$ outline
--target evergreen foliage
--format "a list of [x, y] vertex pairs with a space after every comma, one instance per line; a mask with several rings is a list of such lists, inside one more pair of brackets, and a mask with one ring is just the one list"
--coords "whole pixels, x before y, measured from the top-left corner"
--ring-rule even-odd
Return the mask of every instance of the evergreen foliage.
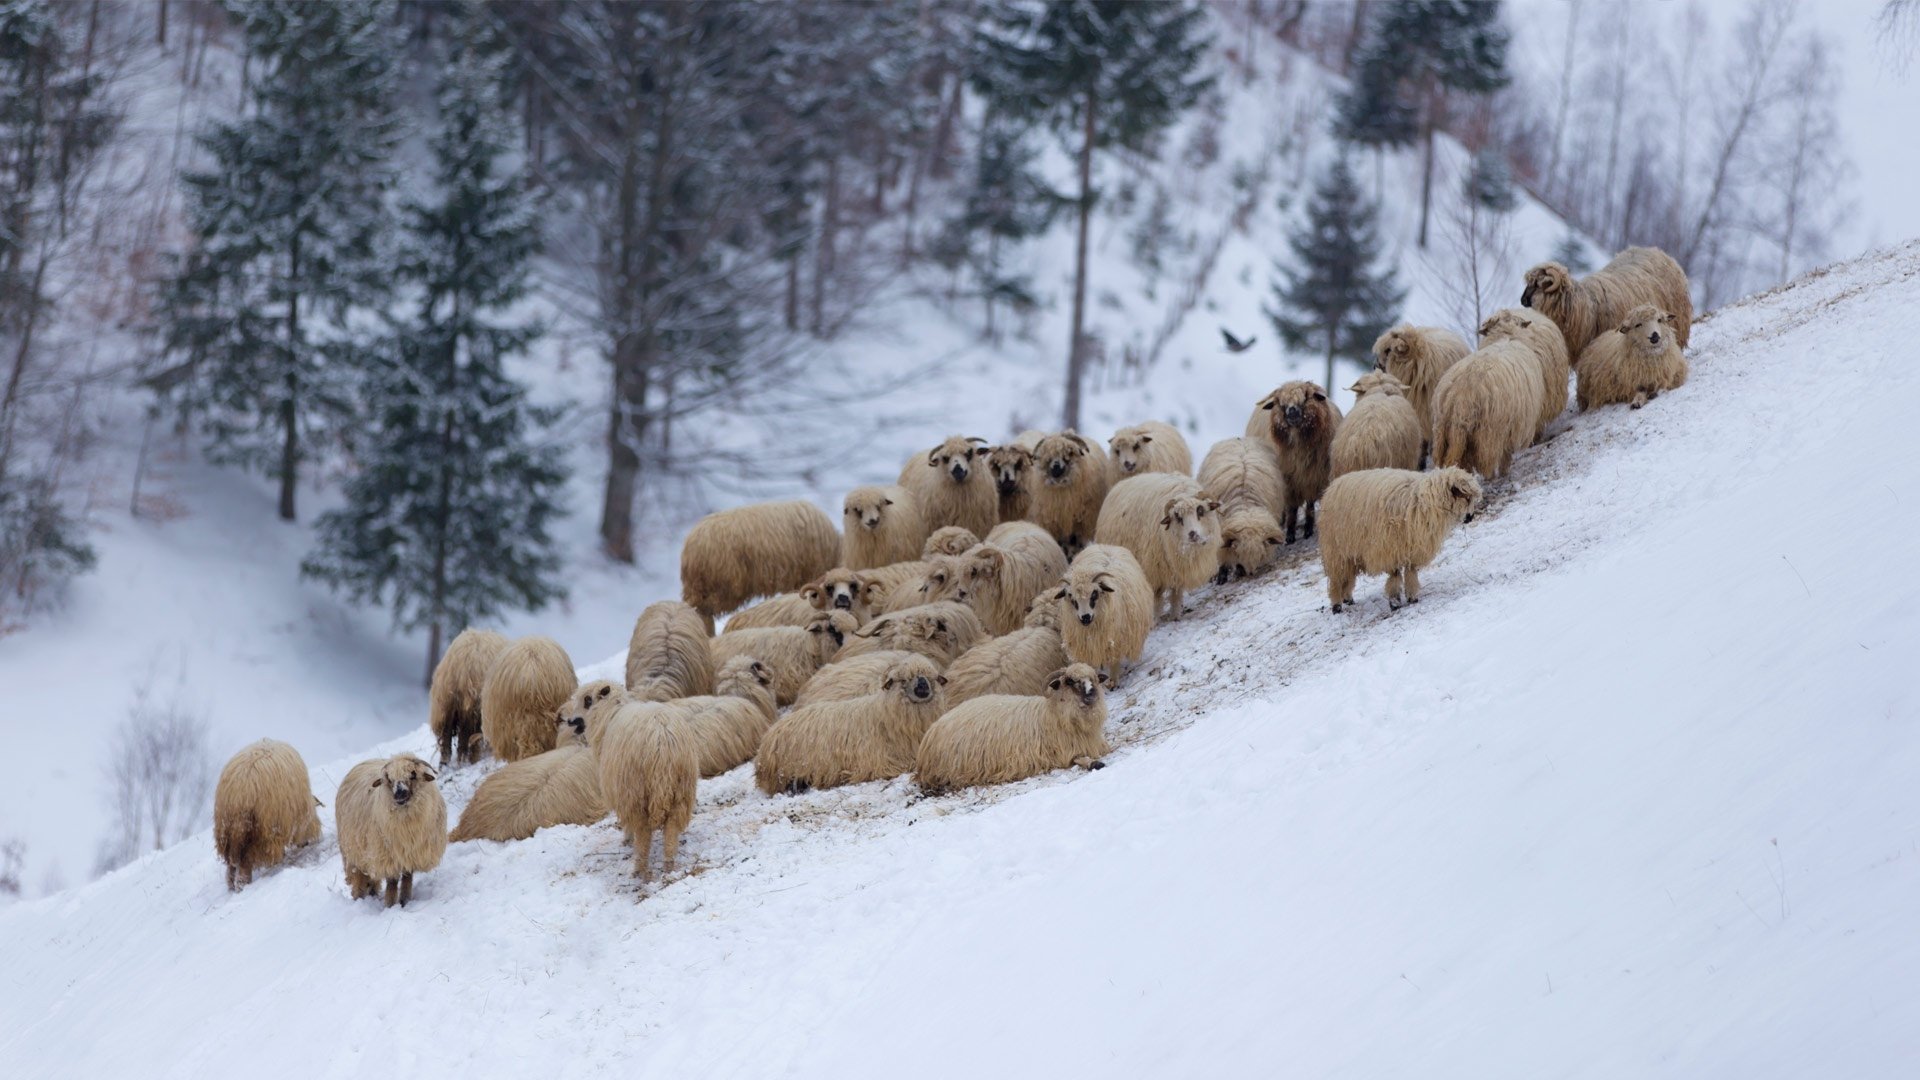
[[1288, 236], [1294, 265], [1277, 262], [1273, 289], [1276, 305], [1266, 311], [1284, 342], [1293, 349], [1323, 348], [1327, 364], [1324, 388], [1332, 390], [1336, 357], [1366, 362], [1375, 339], [1394, 323], [1405, 296], [1391, 268], [1375, 269], [1381, 250], [1376, 207], [1363, 196], [1346, 157], [1338, 157], [1317, 185], [1306, 209], [1307, 222]]

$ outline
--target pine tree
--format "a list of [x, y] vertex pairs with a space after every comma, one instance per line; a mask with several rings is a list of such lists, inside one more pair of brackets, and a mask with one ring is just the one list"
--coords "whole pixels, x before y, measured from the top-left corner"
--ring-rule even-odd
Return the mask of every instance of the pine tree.
[[1557, 243], [1550, 258], [1567, 268], [1570, 274], [1577, 276], [1584, 275], [1593, 268], [1586, 255], [1585, 245], [1570, 228]]
[[1412, 144], [1419, 134], [1419, 116], [1417, 108], [1404, 99], [1399, 83], [1399, 71], [1392, 58], [1379, 53], [1385, 42], [1377, 35], [1366, 39], [1355, 58], [1348, 88], [1337, 96], [1334, 105], [1333, 131], [1336, 137], [1344, 141], [1378, 150], [1403, 147]]
[[1209, 42], [1199, 32], [1205, 14], [1196, 6], [1172, 0], [1001, 0], [982, 27], [974, 77], [976, 87], [996, 109], [1052, 127], [1078, 159], [1078, 179], [1075, 278], [1063, 418], [1066, 427], [1078, 425], [1083, 367], [1090, 217], [1095, 196], [1092, 177], [1095, 151], [1115, 149], [1143, 150], [1211, 85], [1211, 79], [1193, 75]]
[[186, 403], [203, 418], [213, 460], [261, 469], [280, 483], [279, 515], [293, 521], [300, 465], [352, 431], [362, 387], [354, 349], [339, 330], [350, 311], [377, 303], [387, 293], [381, 244], [390, 227], [383, 202], [392, 177], [387, 161], [397, 135], [394, 113], [394, 7], [390, 0], [236, 3], [228, 10], [245, 35], [249, 70], [247, 106], [242, 118], [213, 125], [199, 140], [213, 167], [184, 177], [196, 243], [163, 297], [168, 349], [192, 365]]
[[1498, 214], [1512, 213], [1518, 207], [1518, 198], [1515, 192], [1510, 169], [1504, 156], [1489, 146], [1476, 154], [1465, 182], [1465, 197], [1480, 207]]
[[527, 348], [538, 329], [504, 323], [501, 313], [525, 294], [539, 229], [525, 177], [505, 167], [520, 139], [504, 90], [505, 54], [484, 35], [484, 14], [471, 9], [448, 48], [436, 97], [440, 124], [433, 141], [434, 198], [403, 206], [408, 251], [399, 276], [417, 290], [412, 318], [398, 321], [380, 346], [371, 381], [375, 409], [359, 472], [347, 485], [345, 507], [320, 517], [319, 546], [302, 571], [359, 600], [385, 603], [400, 630], [429, 629], [428, 677], [437, 663], [443, 635], [515, 607], [536, 610], [565, 594], [556, 579], [561, 563], [550, 531], [565, 475], [557, 448], [536, 441], [551, 415], [528, 404], [525, 390], [505, 373], [504, 361]]
[[1266, 311], [1283, 340], [1291, 348], [1324, 347], [1327, 366], [1325, 388], [1332, 390], [1336, 356], [1365, 361], [1376, 338], [1395, 322], [1406, 292], [1398, 287], [1392, 268], [1374, 269], [1382, 248], [1376, 226], [1377, 209], [1361, 193], [1348, 162], [1342, 155], [1317, 184], [1307, 207], [1307, 224], [1289, 234], [1289, 244], [1298, 269], [1276, 262], [1273, 289], [1278, 308]]
[[1026, 130], [998, 111], [990, 111], [981, 123], [973, 180], [960, 210], [948, 223], [934, 254], [949, 267], [967, 266], [972, 270], [985, 301], [986, 335], [994, 337], [996, 303], [1004, 301], [1017, 308], [1034, 303], [1030, 277], [1009, 269], [1007, 248], [1046, 232], [1060, 207], [1061, 200], [1036, 171], [1037, 149], [1030, 144]]

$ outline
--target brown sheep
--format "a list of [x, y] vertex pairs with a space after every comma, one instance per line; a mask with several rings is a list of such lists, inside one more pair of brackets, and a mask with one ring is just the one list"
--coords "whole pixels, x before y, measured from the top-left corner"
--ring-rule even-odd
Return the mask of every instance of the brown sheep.
[[1543, 396], [1534, 435], [1535, 442], [1543, 438], [1547, 426], [1565, 410], [1568, 401], [1569, 355], [1561, 332], [1553, 322], [1539, 313], [1524, 309], [1501, 309], [1482, 323], [1479, 332], [1479, 343], [1484, 345], [1496, 340], [1514, 340], [1526, 345], [1533, 355], [1542, 381]]
[[241, 749], [222, 768], [215, 791], [213, 837], [217, 853], [226, 866], [227, 887], [233, 892], [251, 883], [255, 870], [280, 865], [288, 849], [308, 845], [319, 838], [323, 827], [315, 810], [319, 803], [312, 793], [308, 768], [296, 749], [283, 742], [264, 738]]
[[931, 657], [944, 666], [988, 635], [976, 612], [965, 604], [952, 601], [942, 601], [910, 607], [879, 617], [855, 632], [833, 658], [835, 663], [872, 652], [887, 650], [903, 650]]
[[924, 524], [931, 530], [950, 525], [962, 527], [978, 535], [985, 535], [998, 521], [998, 505], [991, 478], [985, 468], [987, 453], [984, 439], [957, 435], [906, 462], [896, 483], [915, 495]]
[[[623, 694], [616, 698], [617, 684], [603, 680], [582, 689], [557, 716], [558, 745], [555, 749], [504, 766], [482, 781], [465, 807], [449, 839], [452, 843], [480, 839], [507, 841], [527, 839], [540, 829], [561, 825], [594, 825], [609, 812], [600, 788], [597, 761], [589, 745], [588, 723], [601, 724], [626, 700]], [[594, 707], [609, 701], [616, 703], [604, 713]]]
[[1326, 496], [1320, 550], [1328, 583], [1331, 611], [1338, 614], [1343, 604], [1352, 604], [1355, 578], [1360, 574], [1388, 574], [1385, 592], [1391, 610], [1400, 608], [1403, 585], [1407, 603], [1418, 603], [1420, 587], [1418, 571], [1433, 561], [1448, 534], [1462, 521], [1469, 521], [1483, 494], [1478, 480], [1464, 469], [1445, 467], [1425, 473], [1393, 469], [1364, 470], [1334, 480]]
[[1216, 583], [1254, 575], [1269, 564], [1285, 540], [1277, 520], [1285, 505], [1285, 485], [1276, 455], [1267, 440], [1237, 437], [1216, 442], [1203, 461], [1197, 478], [1206, 496], [1220, 503], [1221, 539]]
[[1440, 379], [1450, 367], [1468, 354], [1472, 349], [1460, 335], [1441, 327], [1420, 327], [1404, 324], [1386, 331], [1376, 341], [1372, 349], [1377, 368], [1401, 381], [1407, 388], [1406, 395], [1418, 418], [1424, 444], [1420, 464], [1423, 468], [1432, 438], [1431, 405], [1433, 392]]
[[759, 659], [773, 671], [775, 696], [780, 705], [789, 705], [809, 678], [847, 643], [859, 625], [847, 610], [820, 611], [805, 627], [775, 627], [747, 630], [714, 638], [709, 642], [713, 666], [719, 669], [737, 657], [747, 656]]
[[995, 486], [998, 503], [998, 521], [1003, 522], [1026, 519], [1030, 513], [1032, 488], [1034, 477], [1034, 451], [1045, 436], [1043, 432], [1029, 430], [1023, 432], [1010, 443], [990, 448], [988, 456], [988, 469]]
[[859, 487], [848, 493], [844, 501], [845, 522], [841, 564], [856, 571], [918, 558], [930, 531], [917, 506], [915, 496], [899, 485]]
[[554, 714], [578, 686], [574, 666], [564, 649], [550, 638], [532, 635], [512, 643], [491, 668], [482, 692], [482, 731], [492, 751], [504, 761], [516, 761], [554, 748]]
[[1406, 395], [1404, 384], [1390, 374], [1375, 372], [1361, 377], [1350, 389], [1357, 396], [1352, 411], [1343, 418], [1331, 447], [1332, 478], [1336, 478], [1349, 472], [1374, 468], [1418, 469], [1420, 462], [1423, 437], [1420, 423]]
[[1126, 666], [1138, 661], [1156, 617], [1156, 596], [1137, 560], [1125, 547], [1095, 543], [1077, 555], [1054, 598], [1060, 609], [1063, 645], [1071, 660], [1096, 667], [1117, 686]]
[[601, 790], [624, 832], [634, 845], [633, 874], [649, 879], [653, 834], [662, 833], [663, 871], [673, 871], [681, 835], [691, 820], [699, 775], [700, 757], [694, 734], [680, 723], [672, 705], [662, 703], [631, 702], [621, 707], [608, 721], [596, 753]]
[[701, 519], [690, 531], [683, 546], [680, 570], [684, 601], [711, 620], [736, 609], [749, 600], [795, 590], [839, 565], [841, 539], [827, 515], [810, 503], [796, 500], [753, 504], [712, 513]]
[[486, 750], [481, 741], [481, 698], [488, 672], [508, 646], [507, 639], [493, 631], [469, 627], [455, 637], [435, 667], [430, 684], [430, 725], [438, 745], [439, 764], [443, 769], [453, 762], [472, 763]]
[[980, 537], [970, 530], [955, 526], [947, 526], [933, 531], [928, 537], [918, 557], [924, 560], [939, 555], [961, 555], [982, 543]]
[[849, 611], [860, 624], [870, 619], [864, 575], [844, 567], [837, 567], [794, 593], [783, 594], [743, 609], [728, 617], [721, 630], [723, 634], [740, 630], [784, 626], [806, 626], [819, 611], [834, 609]]
[[1647, 302], [1675, 315], [1674, 332], [1682, 349], [1687, 346], [1693, 313], [1686, 273], [1673, 258], [1657, 248], [1633, 247], [1621, 251], [1600, 270], [1575, 283], [1566, 267], [1556, 262], [1541, 263], [1527, 272], [1520, 305], [1541, 312], [1558, 325], [1570, 355], [1579, 356], [1594, 338], [1620, 324], [1634, 307]]
[[[1277, 453], [1286, 487], [1286, 502], [1282, 512], [1286, 544], [1294, 543], [1298, 535], [1314, 536], [1315, 505], [1331, 478], [1331, 445], [1343, 415], [1317, 384], [1299, 379], [1281, 386], [1260, 401], [1244, 432], [1247, 436], [1264, 439]], [[1304, 531], [1297, 533], [1299, 510], [1305, 509]]]
[[1597, 336], [1581, 355], [1577, 366], [1578, 382], [1577, 398], [1580, 411], [1606, 404], [1627, 403], [1637, 410], [1661, 392], [1678, 388], [1687, 380], [1688, 366], [1677, 339], [1677, 316], [1644, 303], [1630, 311], [1617, 329]]
[[756, 785], [767, 794], [799, 792], [897, 776], [912, 770], [921, 737], [945, 709], [942, 677], [928, 658], [916, 657], [898, 664], [888, 673], [880, 693], [843, 701], [823, 702], [792, 710], [769, 729], [754, 760]]
[[1085, 664], [1072, 664], [1046, 676], [1043, 695], [987, 695], [951, 708], [926, 731], [916, 756], [915, 781], [927, 794], [938, 794], [963, 787], [1012, 782], [1073, 765], [1090, 770], [1105, 767], [1101, 759], [1110, 749], [1103, 735], [1107, 712], [1103, 684], [1106, 678]]
[[1099, 513], [1110, 485], [1110, 470], [1104, 450], [1071, 429], [1042, 438], [1033, 451], [1037, 480], [1032, 487], [1029, 518], [1060, 542], [1069, 557], [1092, 540]]
[[1007, 634], [980, 642], [956, 659], [946, 670], [948, 708], [988, 694], [1042, 694], [1049, 674], [1069, 662], [1061, 639], [1060, 612], [1051, 595], [1043, 594], [1031, 604], [1023, 626]]
[[1520, 340], [1505, 337], [1479, 349], [1451, 368], [1441, 380], [1434, 394], [1434, 438], [1432, 459], [1435, 466], [1469, 468], [1488, 480], [1506, 475], [1516, 452], [1531, 444], [1538, 426], [1544, 390], [1536, 351]]
[[364, 761], [349, 769], [335, 797], [339, 844], [347, 884], [353, 900], [382, 893], [385, 906], [406, 905], [411, 897], [414, 874], [437, 868], [448, 844], [447, 812], [432, 769], [417, 756], [402, 753], [383, 760]]
[[1178, 474], [1154, 473], [1129, 478], [1116, 485], [1103, 506], [1095, 533], [1097, 542], [1125, 547], [1134, 555], [1155, 595], [1156, 606], [1163, 596], [1169, 603], [1169, 619], [1182, 619], [1184, 593], [1205, 583], [1217, 573], [1220, 532], [1219, 504], [1206, 496], [1195, 480]]
[[1186, 442], [1177, 429], [1163, 422], [1150, 421], [1120, 429], [1109, 439], [1110, 461], [1109, 485], [1116, 484], [1122, 479], [1150, 472], [1169, 472], [1187, 475], [1192, 474], [1192, 457]]
[[625, 686], [637, 699], [657, 701], [712, 692], [715, 665], [710, 657], [708, 628], [705, 618], [690, 605], [665, 599], [645, 608], [634, 624], [625, 663]]
[[[880, 692], [887, 673], [896, 663], [923, 654], [902, 650], [880, 650], [837, 661], [824, 667], [813, 676], [795, 699], [794, 707], [798, 708], [818, 702], [847, 700]], [[941, 673], [945, 666], [938, 657], [923, 657], [931, 663], [936, 673]]]
[[765, 664], [747, 655], [731, 659], [716, 678], [716, 695], [683, 698], [670, 703], [683, 726], [692, 733], [700, 759], [701, 778], [716, 777], [751, 760], [766, 730], [775, 721], [777, 709], [773, 686], [775, 675]]
[[973, 607], [989, 634], [1008, 634], [1021, 627], [1032, 598], [1064, 574], [1068, 563], [1058, 544], [1046, 531], [1028, 522], [1008, 522], [994, 528], [984, 543], [961, 556], [949, 556], [934, 560], [925, 592], [927, 602], [954, 599]]

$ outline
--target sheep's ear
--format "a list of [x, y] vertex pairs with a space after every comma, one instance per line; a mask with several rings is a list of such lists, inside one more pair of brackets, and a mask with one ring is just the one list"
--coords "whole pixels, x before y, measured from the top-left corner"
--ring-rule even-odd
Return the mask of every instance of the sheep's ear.
[[1144, 444], [1152, 442], [1153, 440], [1151, 435], [1142, 435], [1140, 438], [1140, 442]]
[[1261, 400], [1258, 404], [1260, 409], [1268, 411], [1274, 410], [1277, 404], [1277, 400], [1272, 394]]
[[882, 502], [882, 506], [889, 506], [894, 505], [894, 501], [889, 498], [884, 498]]
[[936, 620], [935, 625], [938, 632], [944, 633], [948, 631], [947, 621], [944, 618]]
[[1209, 498], [1205, 503], [1206, 509], [1217, 511], [1220, 509], [1221, 503], [1218, 499]]
[[1618, 328], [1618, 333], [1625, 335], [1630, 334], [1633, 328], [1631, 323], [1623, 323]]
[[1060, 689], [1063, 682], [1062, 678], [1056, 675], [1048, 682], [1048, 689], [1056, 691]]
[[601, 688], [598, 696], [601, 700], [607, 698], [611, 692], [611, 686], [606, 686]]
[[437, 778], [435, 773], [430, 769], [425, 769], [421, 778], [425, 782], [434, 782]]
[[1277, 534], [1267, 536], [1267, 543], [1271, 546], [1279, 546], [1284, 542], [1284, 538]]
[[1109, 675], [1105, 672], [1096, 672], [1097, 681], [1103, 686], [1109, 685], [1111, 681]]
[[887, 690], [893, 688], [896, 684], [897, 680], [889, 676], [883, 682], [882, 689]]
[[949, 680], [944, 674], [935, 676], [937, 684], [943, 686], [948, 685]]
[[937, 467], [935, 459], [939, 451], [938, 446], [927, 453], [927, 465], [930, 467]]
[[1161, 519], [1159, 523], [1161, 527], [1171, 527], [1171, 515], [1169, 514]]
[[1677, 327], [1677, 315], [1669, 312], [1663, 312], [1660, 319], [1662, 323], [1671, 327]]
[[1222, 546], [1227, 549], [1231, 549], [1235, 548], [1238, 539], [1233, 537], [1228, 537], [1222, 541]]
[[1107, 593], [1111, 593], [1115, 592], [1115, 588], [1106, 577], [1103, 576], [1096, 580], [1096, 586], [1099, 590]]
[[1052, 595], [1052, 599], [1059, 601], [1063, 601], [1067, 599], [1067, 588], [1061, 587]]
[[384, 775], [375, 779], [370, 787], [376, 789], [384, 785], [385, 781]]
[[1315, 391], [1312, 396], [1314, 400], [1323, 402], [1327, 400], [1325, 393], [1320, 391]]

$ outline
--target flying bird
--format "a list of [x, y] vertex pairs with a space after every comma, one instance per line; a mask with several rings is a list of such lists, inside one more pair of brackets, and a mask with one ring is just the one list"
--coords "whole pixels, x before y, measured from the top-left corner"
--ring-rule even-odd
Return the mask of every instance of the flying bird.
[[1222, 326], [1221, 333], [1227, 350], [1231, 353], [1237, 354], [1246, 351], [1257, 341], [1257, 337], [1252, 337], [1242, 341]]

